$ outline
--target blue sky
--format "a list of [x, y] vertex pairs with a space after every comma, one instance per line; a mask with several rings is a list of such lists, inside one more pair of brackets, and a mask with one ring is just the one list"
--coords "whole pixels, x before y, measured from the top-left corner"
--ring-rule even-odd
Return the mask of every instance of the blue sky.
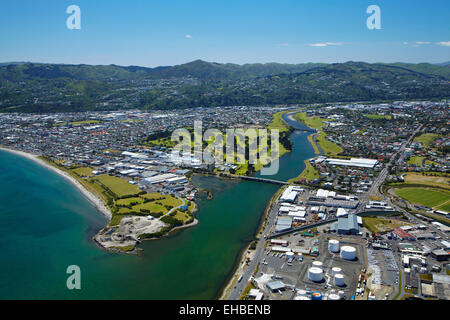
[[[427, 62], [436, 63], [450, 60], [450, 1], [446, 0], [289, 0], [159, 0], [0, 0], [0, 61], [26, 61], [56, 63], [70, 63], [136, 65], [144, 66], [175, 65], [198, 59], [209, 61], [238, 63], [271, 62], [293, 63], [362, 61], [373, 62]], [[66, 8], [73, 3], [81, 8], [81, 30], [69, 30], [66, 26], [67, 15]], [[378, 5], [381, 10], [381, 30], [370, 30], [365, 26], [368, 15], [365, 11], [369, 5]]]

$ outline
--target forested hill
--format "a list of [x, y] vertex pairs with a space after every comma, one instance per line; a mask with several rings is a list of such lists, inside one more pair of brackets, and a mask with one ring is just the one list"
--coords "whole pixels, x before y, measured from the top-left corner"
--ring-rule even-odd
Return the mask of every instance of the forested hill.
[[201, 80], [226, 80], [249, 79], [254, 77], [278, 74], [285, 74], [302, 72], [315, 67], [326, 65], [317, 63], [295, 64], [282, 64], [276, 63], [236, 65], [238, 64], [223, 64], [207, 62], [201, 60], [198, 60], [184, 64], [173, 66], [165, 66], [153, 68], [134, 66], [100, 65], [79, 65], [22, 63], [0, 64], [0, 80], [20, 81], [25, 80], [52, 79], [68, 78], [74, 80], [86, 80], [99, 81], [112, 80], [165, 79], [191, 77]]
[[442, 65], [397, 63], [393, 64], [370, 64], [362, 62], [351, 62], [336, 64], [280, 64], [276, 63], [239, 65], [211, 63], [199, 60], [181, 65], [151, 68], [132, 66], [127, 67], [114, 65], [103, 66], [21, 63], [0, 64], [0, 112], [70, 112], [90, 110], [106, 110], [135, 108], [150, 109], [165, 109], [230, 105], [265, 105], [328, 102], [338, 102], [410, 99], [429, 99], [448, 98], [450, 90], [450, 67], [447, 63]]

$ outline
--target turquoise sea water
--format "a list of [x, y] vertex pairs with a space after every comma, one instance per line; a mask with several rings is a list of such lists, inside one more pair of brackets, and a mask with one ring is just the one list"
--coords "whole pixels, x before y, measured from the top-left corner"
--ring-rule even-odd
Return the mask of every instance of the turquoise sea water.
[[[146, 241], [139, 246], [144, 249], [142, 256], [131, 256], [106, 252], [98, 248], [90, 239], [106, 223], [106, 219], [67, 181], [49, 170], [16, 155], [0, 151], [0, 299], [214, 299], [232, 271], [240, 251], [252, 238], [268, 201], [279, 187], [275, 185], [246, 181], [239, 182], [200, 176], [193, 177], [193, 182], [212, 191], [214, 195], [213, 200], [199, 199], [198, 224], [160, 241]], [[307, 133], [293, 133], [292, 137], [295, 147], [293, 153], [282, 157], [280, 172], [272, 178], [285, 179], [298, 175], [303, 168], [303, 160], [314, 155], [312, 148], [307, 141]], [[78, 265], [81, 269], [81, 290], [67, 290], [66, 285], [66, 268], [70, 265]]]

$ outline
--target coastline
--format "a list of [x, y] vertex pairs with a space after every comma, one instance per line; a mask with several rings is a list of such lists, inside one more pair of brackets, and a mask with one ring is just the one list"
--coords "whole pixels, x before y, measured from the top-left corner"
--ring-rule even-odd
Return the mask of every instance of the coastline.
[[30, 160], [34, 162], [39, 165], [48, 169], [67, 180], [69, 182], [87, 199], [97, 208], [97, 210], [101, 213], [108, 219], [108, 224], [112, 217], [112, 213], [107, 207], [103, 200], [89, 191], [80, 183], [76, 179], [65, 172], [51, 165], [40, 159], [37, 155], [30, 153], [0, 146], [0, 150], [14, 154]]
[[[230, 290], [236, 282], [238, 278], [243, 272], [245, 269], [246, 265], [245, 263], [248, 258], [253, 259], [254, 251], [250, 250], [251, 242], [243, 248], [237, 257], [235, 265], [227, 280], [224, 285], [219, 292], [218, 296], [219, 300], [223, 300], [227, 299]], [[260, 242], [262, 238], [258, 236], [264, 229], [267, 222], [266, 220], [269, 215], [274, 203], [278, 198], [284, 188], [285, 187], [281, 187], [271, 198], [268, 202], [263, 214], [260, 219], [257, 229], [255, 231], [255, 241]]]

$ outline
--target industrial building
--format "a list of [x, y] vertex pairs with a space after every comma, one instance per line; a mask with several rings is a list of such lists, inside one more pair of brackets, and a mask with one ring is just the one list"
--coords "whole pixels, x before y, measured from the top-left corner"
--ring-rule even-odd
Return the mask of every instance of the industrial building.
[[267, 283], [267, 287], [271, 292], [275, 292], [284, 290], [286, 286], [285, 285], [282, 281], [275, 281]]
[[329, 207], [338, 207], [350, 209], [356, 209], [359, 204], [359, 200], [355, 200], [354, 198], [348, 196], [344, 198], [341, 198], [336, 196], [335, 198], [331, 198], [329, 197], [325, 198], [313, 197], [309, 197], [307, 204], [310, 205], [315, 206], [319, 206], [319, 207], [323, 205]]
[[410, 234], [401, 228], [395, 228], [393, 232], [399, 239], [403, 240], [407, 240], [414, 241], [416, 240], [414, 236]]
[[163, 174], [150, 177], [143, 179], [144, 182], [151, 184], [156, 184], [160, 183], [165, 182], [170, 179], [174, 178], [178, 178], [178, 176], [174, 174], [170, 173], [166, 173], [168, 174]]
[[282, 217], [278, 217], [275, 228], [276, 233], [277, 232], [281, 232], [290, 229], [292, 225], [293, 218], [288, 216], [280, 216]]
[[326, 159], [326, 161], [329, 165], [346, 166], [358, 167], [367, 168], [373, 169], [379, 162], [380, 161], [371, 159], [360, 158], [342, 159], [335, 159], [330, 158]]
[[299, 192], [303, 192], [303, 189], [298, 187], [293, 186], [289, 186], [283, 193], [280, 197], [279, 200], [282, 202], [288, 202], [292, 203], [295, 202]]
[[353, 214], [348, 214], [350, 215], [340, 217], [338, 218], [338, 222], [333, 224], [330, 228], [333, 231], [343, 235], [355, 235], [360, 233], [360, 230], [358, 222], [358, 218], [357, 216]]
[[450, 256], [449, 252], [446, 251], [442, 249], [431, 250], [431, 256], [438, 261], [444, 261], [448, 260], [449, 256]]

